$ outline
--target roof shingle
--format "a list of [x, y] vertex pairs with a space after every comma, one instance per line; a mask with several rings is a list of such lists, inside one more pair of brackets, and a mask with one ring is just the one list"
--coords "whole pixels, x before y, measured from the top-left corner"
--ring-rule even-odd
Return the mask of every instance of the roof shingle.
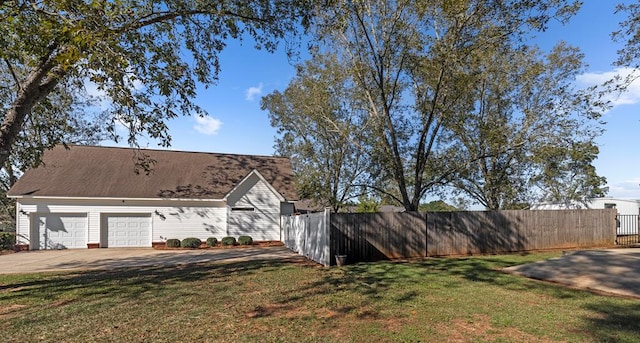
[[[296, 200], [297, 196], [295, 190], [290, 161], [286, 158], [278, 157], [156, 150], [88, 146], [70, 146], [68, 150], [62, 146], [58, 146], [43, 155], [43, 165], [37, 168], [28, 170], [8, 192], [9, 196], [93, 197], [130, 198], [222, 199], [244, 178], [255, 169], [287, 200]], [[136, 162], [141, 153], [155, 161], [148, 176], [145, 172], [136, 173]]]

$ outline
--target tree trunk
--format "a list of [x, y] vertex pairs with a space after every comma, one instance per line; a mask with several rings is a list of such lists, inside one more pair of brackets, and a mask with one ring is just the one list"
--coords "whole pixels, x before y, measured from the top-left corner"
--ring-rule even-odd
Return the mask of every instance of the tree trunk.
[[17, 97], [6, 112], [0, 128], [0, 166], [4, 166], [8, 160], [15, 142], [22, 129], [27, 116], [37, 102], [44, 98], [55, 88], [63, 74], [60, 68], [56, 68], [52, 59], [43, 59], [40, 64], [31, 71], [26, 79], [22, 82], [15, 80], [18, 85]]

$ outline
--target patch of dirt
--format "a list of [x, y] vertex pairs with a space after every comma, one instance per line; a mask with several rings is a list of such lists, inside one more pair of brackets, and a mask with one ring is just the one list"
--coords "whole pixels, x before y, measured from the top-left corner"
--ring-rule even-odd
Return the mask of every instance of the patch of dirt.
[[456, 319], [451, 321], [447, 326], [441, 325], [438, 329], [447, 340], [449, 342], [472, 342], [480, 340], [494, 341], [501, 340], [519, 342], [541, 342], [539, 343], [553, 342], [552, 340], [542, 339], [536, 336], [523, 332], [516, 328], [502, 328], [496, 329], [491, 324], [488, 316], [484, 315], [475, 315], [473, 320]]
[[28, 306], [26, 305], [13, 304], [13, 305], [6, 306], [4, 307], [0, 307], [0, 316], [3, 316], [11, 313], [16, 312]]

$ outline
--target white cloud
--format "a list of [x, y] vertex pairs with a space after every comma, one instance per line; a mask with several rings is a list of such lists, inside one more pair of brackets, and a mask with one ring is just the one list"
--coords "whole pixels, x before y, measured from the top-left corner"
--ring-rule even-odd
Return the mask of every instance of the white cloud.
[[205, 116], [201, 117], [199, 116], [195, 118], [196, 120], [196, 124], [194, 127], [195, 130], [203, 134], [208, 135], [216, 135], [221, 127], [222, 123], [219, 119], [208, 117], [210, 116]]
[[613, 93], [608, 96], [608, 100], [610, 100], [612, 106], [640, 104], [640, 79], [636, 77], [640, 76], [639, 72], [631, 68], [617, 68], [611, 71], [597, 73], [587, 73], [580, 75], [576, 78], [579, 84], [587, 86], [601, 85], [617, 77], [621, 80], [624, 80], [632, 74], [637, 78], [630, 83], [624, 92], [620, 93]]
[[608, 196], [619, 198], [629, 198], [640, 199], [640, 178], [634, 178], [636, 179], [627, 180], [608, 185], [609, 189]]
[[261, 95], [262, 93], [263, 88], [263, 84], [261, 83], [256, 87], [251, 87], [247, 89], [245, 95], [245, 99], [249, 101], [253, 101], [255, 97]]

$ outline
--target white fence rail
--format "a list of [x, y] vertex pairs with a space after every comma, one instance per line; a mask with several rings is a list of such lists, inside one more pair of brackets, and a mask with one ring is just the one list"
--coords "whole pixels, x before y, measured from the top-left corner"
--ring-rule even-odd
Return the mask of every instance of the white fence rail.
[[281, 220], [283, 231], [283, 241], [285, 246], [301, 255], [326, 266], [330, 264], [329, 236], [330, 224], [329, 226], [330, 215], [330, 211], [325, 209], [325, 212], [299, 215], [292, 215], [282, 216]]

